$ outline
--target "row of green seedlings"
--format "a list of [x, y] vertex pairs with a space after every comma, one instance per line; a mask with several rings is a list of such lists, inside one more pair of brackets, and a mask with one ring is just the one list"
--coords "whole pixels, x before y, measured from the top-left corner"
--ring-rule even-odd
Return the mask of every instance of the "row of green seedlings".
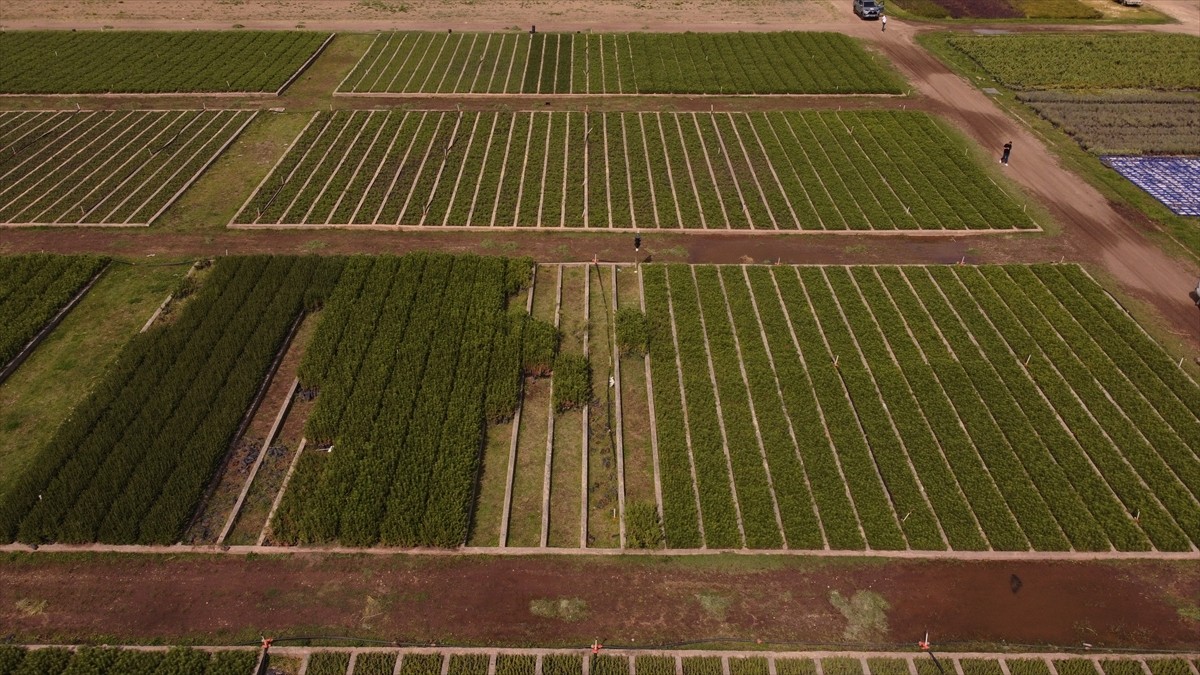
[[1187, 659], [1182, 657], [1009, 658], [957, 657], [943, 654], [938, 661], [926, 656], [899, 657], [885, 656], [811, 658], [772, 656], [713, 656], [618, 654], [586, 655], [558, 653], [540, 654], [463, 654], [363, 652], [315, 652], [308, 657], [307, 675], [442, 675], [583, 675], [585, 671], [591, 675], [912, 675], [943, 675], [960, 671], [963, 675], [1097, 675], [1184, 675], [1195, 675]]
[[645, 94], [826, 94], [901, 93], [900, 79], [849, 37], [833, 33], [789, 33], [581, 34], [532, 32], [526, 34], [431, 33], [392, 33], [379, 35], [339, 87], [339, 93], [386, 93]]
[[8, 66], [0, 75], [0, 92], [8, 94], [224, 92], [275, 92], [302, 66], [327, 38], [329, 34], [298, 31], [264, 32], [246, 31], [180, 32], [19, 32], [7, 32], [0, 48], [0, 61]]
[[49, 441], [20, 482], [0, 499], [0, 538], [25, 542], [172, 544], [179, 539], [290, 330], [304, 308], [326, 293], [340, 270], [339, 260], [263, 256], [222, 259], [176, 321], [134, 336], [99, 383]]
[[40, 330], [90, 282], [108, 263], [108, 259], [96, 256], [59, 256], [48, 254], [30, 254], [26, 255], [0, 257], [0, 369], [11, 362]]
[[[701, 268], [647, 267], [644, 276], [667, 543], [672, 547], [904, 548], [974, 550], [1189, 550], [1195, 539], [1197, 461], [1184, 449], [1197, 440], [1196, 387], [1078, 268], [837, 268]], [[1035, 321], [1041, 311], [1057, 322], [1052, 329]], [[1127, 356], [1120, 369], [1103, 352]], [[1081, 366], [1095, 362], [1097, 385]]]
[[94, 111], [0, 114], [0, 119], [15, 122], [2, 141], [10, 141], [0, 160], [5, 185], [0, 191], [0, 223], [101, 223], [150, 224], [253, 118], [254, 112], [222, 111]]
[[527, 260], [417, 253], [402, 257], [352, 258], [330, 298], [299, 371], [302, 383], [321, 392], [306, 430], [310, 444], [330, 450], [304, 453], [273, 525], [277, 538], [288, 543], [319, 543], [458, 546], [466, 539], [486, 423], [512, 418], [519, 399], [521, 369], [537, 368], [532, 337], [546, 333], [523, 312], [506, 312], [507, 299], [529, 283], [532, 264]]
[[967, 146], [925, 114], [888, 111], [732, 114], [590, 113], [429, 113], [370, 111], [319, 112], [233, 222], [242, 223], [561, 227], [646, 227], [708, 229], [1002, 229], [1037, 227], [968, 155]]
[[160, 650], [148, 650], [85, 646], [74, 649], [47, 647], [32, 649], [9, 645], [0, 645], [0, 675], [245, 675], [253, 670], [259, 654], [251, 650], [208, 651], [182, 647]]

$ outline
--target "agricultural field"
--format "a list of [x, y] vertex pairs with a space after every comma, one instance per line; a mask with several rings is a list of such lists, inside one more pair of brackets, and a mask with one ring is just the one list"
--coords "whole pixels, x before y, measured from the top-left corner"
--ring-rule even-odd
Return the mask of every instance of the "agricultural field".
[[400, 33], [381, 33], [337, 90], [342, 94], [393, 93], [610, 94], [902, 94], [903, 81], [850, 37], [834, 33], [694, 33], [672, 34], [648, 33]]
[[659, 113], [338, 111], [318, 113], [230, 224], [235, 227], [307, 225], [338, 225], [392, 228], [437, 227], [654, 228], [696, 230], [1009, 230], [1038, 228], [1008, 188], [972, 158], [962, 138], [926, 113], [893, 111], [735, 113]]
[[531, 261], [418, 253], [402, 257], [352, 258], [333, 292], [301, 365], [301, 381], [320, 392], [307, 426], [307, 439], [317, 448], [302, 455], [273, 527], [275, 540], [290, 543], [320, 543], [454, 546], [465, 542], [486, 421], [510, 418], [517, 407], [524, 349], [529, 340], [524, 315], [506, 313], [507, 298], [529, 282]]
[[1200, 157], [1104, 156], [1102, 161], [1158, 200], [1178, 215], [1200, 217], [1200, 198], [1195, 187], [1200, 184]]
[[1118, 33], [1100, 34], [1069, 34], [1003, 35], [956, 35], [949, 38], [949, 44], [967, 56], [1003, 85], [1018, 90], [1084, 90], [1107, 89], [1200, 90], [1200, 37], [1183, 34]]
[[254, 111], [188, 110], [146, 111], [0, 112], [0, 224], [21, 225], [58, 224], [112, 225], [150, 225], [243, 131], [256, 115]]
[[698, 267], [646, 266], [643, 276], [665, 537], [668, 547], [751, 548], [1077, 550], [1192, 550], [1200, 540], [1200, 463], [1193, 449], [1200, 446], [1200, 388], [1156, 347], [1080, 268], [1069, 266], [917, 267]]
[[249, 92], [275, 93], [311, 58], [330, 36], [326, 33], [296, 31], [278, 32], [237, 31], [155, 32], [84, 31], [24, 32], [5, 32], [0, 44], [0, 94], [170, 93]]
[[340, 270], [340, 260], [284, 257], [223, 258], [208, 274], [201, 288], [173, 321], [158, 325], [132, 339], [89, 396], [65, 420], [22, 477], [0, 499], [0, 538], [28, 542], [172, 543], [177, 541], [259, 390], [283, 340], [308, 303], [317, 304]]
[[1084, 149], [1097, 154], [1200, 154], [1200, 96], [1189, 93], [1145, 92], [1113, 92], [1101, 94], [1081, 94], [1051, 91], [1022, 93], [1018, 98], [1074, 139]]
[[35, 254], [22, 256], [0, 257], [0, 383], [9, 375], [7, 367], [36, 335], [100, 273], [108, 263], [108, 259], [92, 256], [56, 256]]
[[977, 19], [1096, 19], [1104, 17], [1101, 12], [1078, 0], [889, 0], [906, 12], [918, 17], [929, 18]]
[[184, 675], [245, 675], [253, 670], [259, 654], [250, 650], [199, 650], [185, 647], [157, 650], [85, 646], [76, 648], [44, 647], [31, 649], [3, 644], [0, 648], [0, 675], [68, 675], [78, 673], [98, 675], [152, 675], [168, 673]]
[[999, 655], [990, 653], [938, 653], [940, 665], [927, 655], [886, 652], [833, 652], [816, 656], [803, 652], [764, 652], [750, 656], [742, 652], [684, 651], [605, 649], [597, 656], [580, 649], [494, 650], [471, 648], [450, 650], [369, 648], [349, 650], [279, 647], [271, 649], [271, 667], [287, 675], [297, 675], [300, 670], [310, 675], [440, 675], [581, 675], [586, 672], [598, 675], [763, 675], [774, 672], [783, 675], [892, 675], [958, 673], [965, 675], [1052, 675], [1055, 671], [1063, 675], [1195, 675], [1185, 655], [1127, 656], [1052, 654]]

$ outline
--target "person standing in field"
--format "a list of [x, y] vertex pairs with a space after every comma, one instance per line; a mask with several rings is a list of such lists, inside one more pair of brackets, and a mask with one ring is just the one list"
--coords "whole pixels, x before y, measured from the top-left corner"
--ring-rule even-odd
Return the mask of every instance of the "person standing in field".
[[882, 14], [884, 15], [881, 15], [881, 31], [884, 32], [886, 31], [887, 23], [887, 19], [886, 14]]
[[1000, 161], [1004, 165], [1008, 165], [1013, 144], [1010, 140], [1004, 144], [1003, 149], [1003, 153]]

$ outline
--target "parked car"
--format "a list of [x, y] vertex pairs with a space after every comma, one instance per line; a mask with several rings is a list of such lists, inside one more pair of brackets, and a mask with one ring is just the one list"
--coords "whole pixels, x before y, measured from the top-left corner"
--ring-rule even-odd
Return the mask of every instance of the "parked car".
[[854, 0], [853, 5], [854, 12], [862, 19], [876, 19], [881, 17], [884, 12], [884, 5], [883, 0]]
[[1117, 0], [1118, 3], [1124, 6], [1139, 6], [1143, 5], [1142, 0]]

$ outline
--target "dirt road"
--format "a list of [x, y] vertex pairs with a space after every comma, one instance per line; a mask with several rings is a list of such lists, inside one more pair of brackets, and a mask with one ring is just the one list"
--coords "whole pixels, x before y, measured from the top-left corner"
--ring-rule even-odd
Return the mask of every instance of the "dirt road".
[[[22, 641], [103, 639], [111, 641], [241, 641], [264, 635], [351, 635], [396, 641], [505, 646], [583, 646], [598, 638], [607, 646], [660, 645], [687, 639], [725, 638], [851, 647], [845, 635], [850, 619], [833, 606], [832, 592], [863, 606], [886, 606], [886, 622], [868, 638], [875, 644], [910, 647], [927, 628], [943, 648], [957, 643], [1031, 645], [1161, 648], [1196, 647], [1200, 624], [1186, 617], [1200, 597], [1200, 565], [1181, 563], [963, 563], [785, 560], [734, 558], [681, 559], [390, 557], [315, 555], [286, 557], [59, 555], [12, 554], [6, 558], [0, 590], [0, 633]], [[577, 623], [533, 615], [531, 602], [575, 598], [586, 604], [585, 618]]]

